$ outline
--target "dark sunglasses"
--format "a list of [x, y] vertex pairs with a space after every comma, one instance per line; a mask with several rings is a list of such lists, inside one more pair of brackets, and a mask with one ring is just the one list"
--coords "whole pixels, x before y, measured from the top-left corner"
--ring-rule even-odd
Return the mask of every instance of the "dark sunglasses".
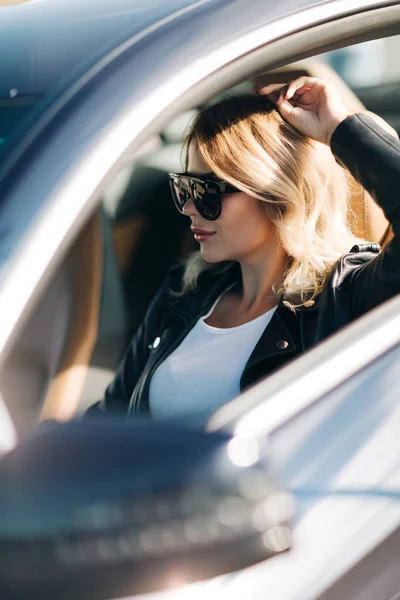
[[195, 207], [199, 214], [205, 219], [211, 221], [216, 220], [221, 215], [222, 207], [222, 194], [238, 192], [237, 188], [211, 174], [204, 177], [193, 177], [184, 173], [169, 173], [170, 185], [173, 198], [175, 205], [179, 212], [183, 213], [184, 206], [188, 200], [192, 200]]

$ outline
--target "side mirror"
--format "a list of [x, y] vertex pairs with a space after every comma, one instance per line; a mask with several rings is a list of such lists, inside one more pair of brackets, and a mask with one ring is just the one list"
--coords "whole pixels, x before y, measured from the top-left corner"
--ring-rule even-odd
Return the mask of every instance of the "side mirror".
[[45, 425], [33, 436], [0, 459], [0, 598], [65, 600], [79, 598], [102, 600], [157, 590], [219, 575], [259, 562], [290, 548], [291, 495], [279, 490], [270, 472], [265, 451], [255, 440], [234, 438], [223, 432], [210, 433], [169, 424], [95, 420]]

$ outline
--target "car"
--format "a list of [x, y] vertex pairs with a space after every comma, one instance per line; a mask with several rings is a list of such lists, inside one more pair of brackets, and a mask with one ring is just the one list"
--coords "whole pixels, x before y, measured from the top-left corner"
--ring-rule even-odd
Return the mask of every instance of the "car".
[[[178, 171], [181, 141], [188, 122], [199, 107], [224, 94], [252, 90], [255, 81], [285, 81], [304, 72], [334, 79], [350, 107], [372, 109], [399, 130], [398, 75], [394, 66], [385, 84], [373, 82], [371, 53], [357, 70], [367, 72], [353, 92], [327, 65], [342, 49], [341, 70], [355, 45], [377, 39], [396, 52], [400, 27], [400, 2], [377, 0], [285, 0], [277, 4], [258, 0], [130, 0], [32, 0], [0, 4], [0, 97], [0, 371], [1, 417], [0, 430], [0, 590], [2, 598], [84, 597], [102, 599], [133, 595], [160, 600], [209, 596], [253, 600], [268, 595], [275, 600], [394, 598], [399, 594], [398, 555], [400, 514], [399, 489], [399, 398], [400, 299], [394, 298], [220, 409], [202, 431], [125, 422], [94, 426], [74, 419], [102, 395], [132, 334], [171, 264], [193, 250], [193, 242], [168, 197], [167, 171]], [[208, 494], [223, 492], [225, 502], [245, 486], [252, 530], [234, 529], [243, 513], [232, 511], [230, 538], [219, 539], [222, 523], [204, 539], [204, 521], [179, 549], [168, 546], [164, 529], [133, 533], [127, 548], [125, 538], [98, 537], [104, 514], [122, 515], [120, 501], [129, 506], [127, 491], [113, 475], [112, 460], [102, 473], [94, 468], [104, 447], [137, 455], [139, 446], [147, 449], [149, 461], [128, 463], [118, 476], [130, 482], [131, 504], [139, 503], [150, 527], [161, 498], [180, 506], [182, 490], [196, 496], [200, 479]], [[381, 211], [358, 190], [354, 195], [354, 208], [361, 207], [354, 226], [373, 240], [386, 243], [391, 235]], [[203, 460], [195, 453], [183, 461], [187, 436], [196, 436]], [[172, 453], [166, 483], [159, 473], [166, 450]], [[195, 501], [189, 522], [205, 515]], [[147, 494], [139, 487], [147, 468]], [[171, 524], [169, 515], [160, 517], [163, 527]], [[109, 493], [117, 493], [111, 514]], [[117, 536], [126, 524], [124, 511]], [[88, 521], [95, 539], [88, 536]]]

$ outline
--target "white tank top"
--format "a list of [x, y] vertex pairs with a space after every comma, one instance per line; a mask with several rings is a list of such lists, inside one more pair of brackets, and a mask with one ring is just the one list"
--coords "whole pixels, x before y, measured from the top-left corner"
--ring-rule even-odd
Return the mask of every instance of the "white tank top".
[[203, 425], [213, 412], [240, 393], [240, 379], [247, 361], [274, 313], [275, 307], [252, 321], [232, 328], [219, 328], [208, 325], [204, 322], [211, 314], [220, 298], [219, 297], [208, 313], [199, 319], [195, 325], [181, 343], [156, 370], [151, 379], [149, 391], [149, 404], [152, 418], [156, 420], [173, 419], [181, 419], [193, 425]]

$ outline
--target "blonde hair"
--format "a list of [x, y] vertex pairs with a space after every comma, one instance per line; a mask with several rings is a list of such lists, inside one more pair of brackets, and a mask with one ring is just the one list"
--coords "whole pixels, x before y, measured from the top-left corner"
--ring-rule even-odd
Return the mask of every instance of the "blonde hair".
[[[338, 165], [329, 149], [303, 135], [284, 120], [274, 106], [264, 98], [256, 96], [239, 96], [228, 98], [201, 111], [194, 119], [184, 145], [186, 153], [186, 171], [188, 166], [188, 151], [190, 144], [196, 143], [201, 157], [215, 174], [247, 194], [264, 202], [267, 215], [276, 228], [278, 238], [285, 252], [290, 258], [282, 281], [274, 289], [278, 296], [284, 296], [286, 304], [293, 309], [300, 307], [318, 295], [330, 270], [337, 259], [360, 240], [353, 235], [350, 228], [348, 203], [349, 189], [346, 172]], [[224, 269], [233, 263], [207, 263], [197, 251], [188, 260], [185, 269], [182, 294], [195, 287], [200, 273], [206, 270]]]

